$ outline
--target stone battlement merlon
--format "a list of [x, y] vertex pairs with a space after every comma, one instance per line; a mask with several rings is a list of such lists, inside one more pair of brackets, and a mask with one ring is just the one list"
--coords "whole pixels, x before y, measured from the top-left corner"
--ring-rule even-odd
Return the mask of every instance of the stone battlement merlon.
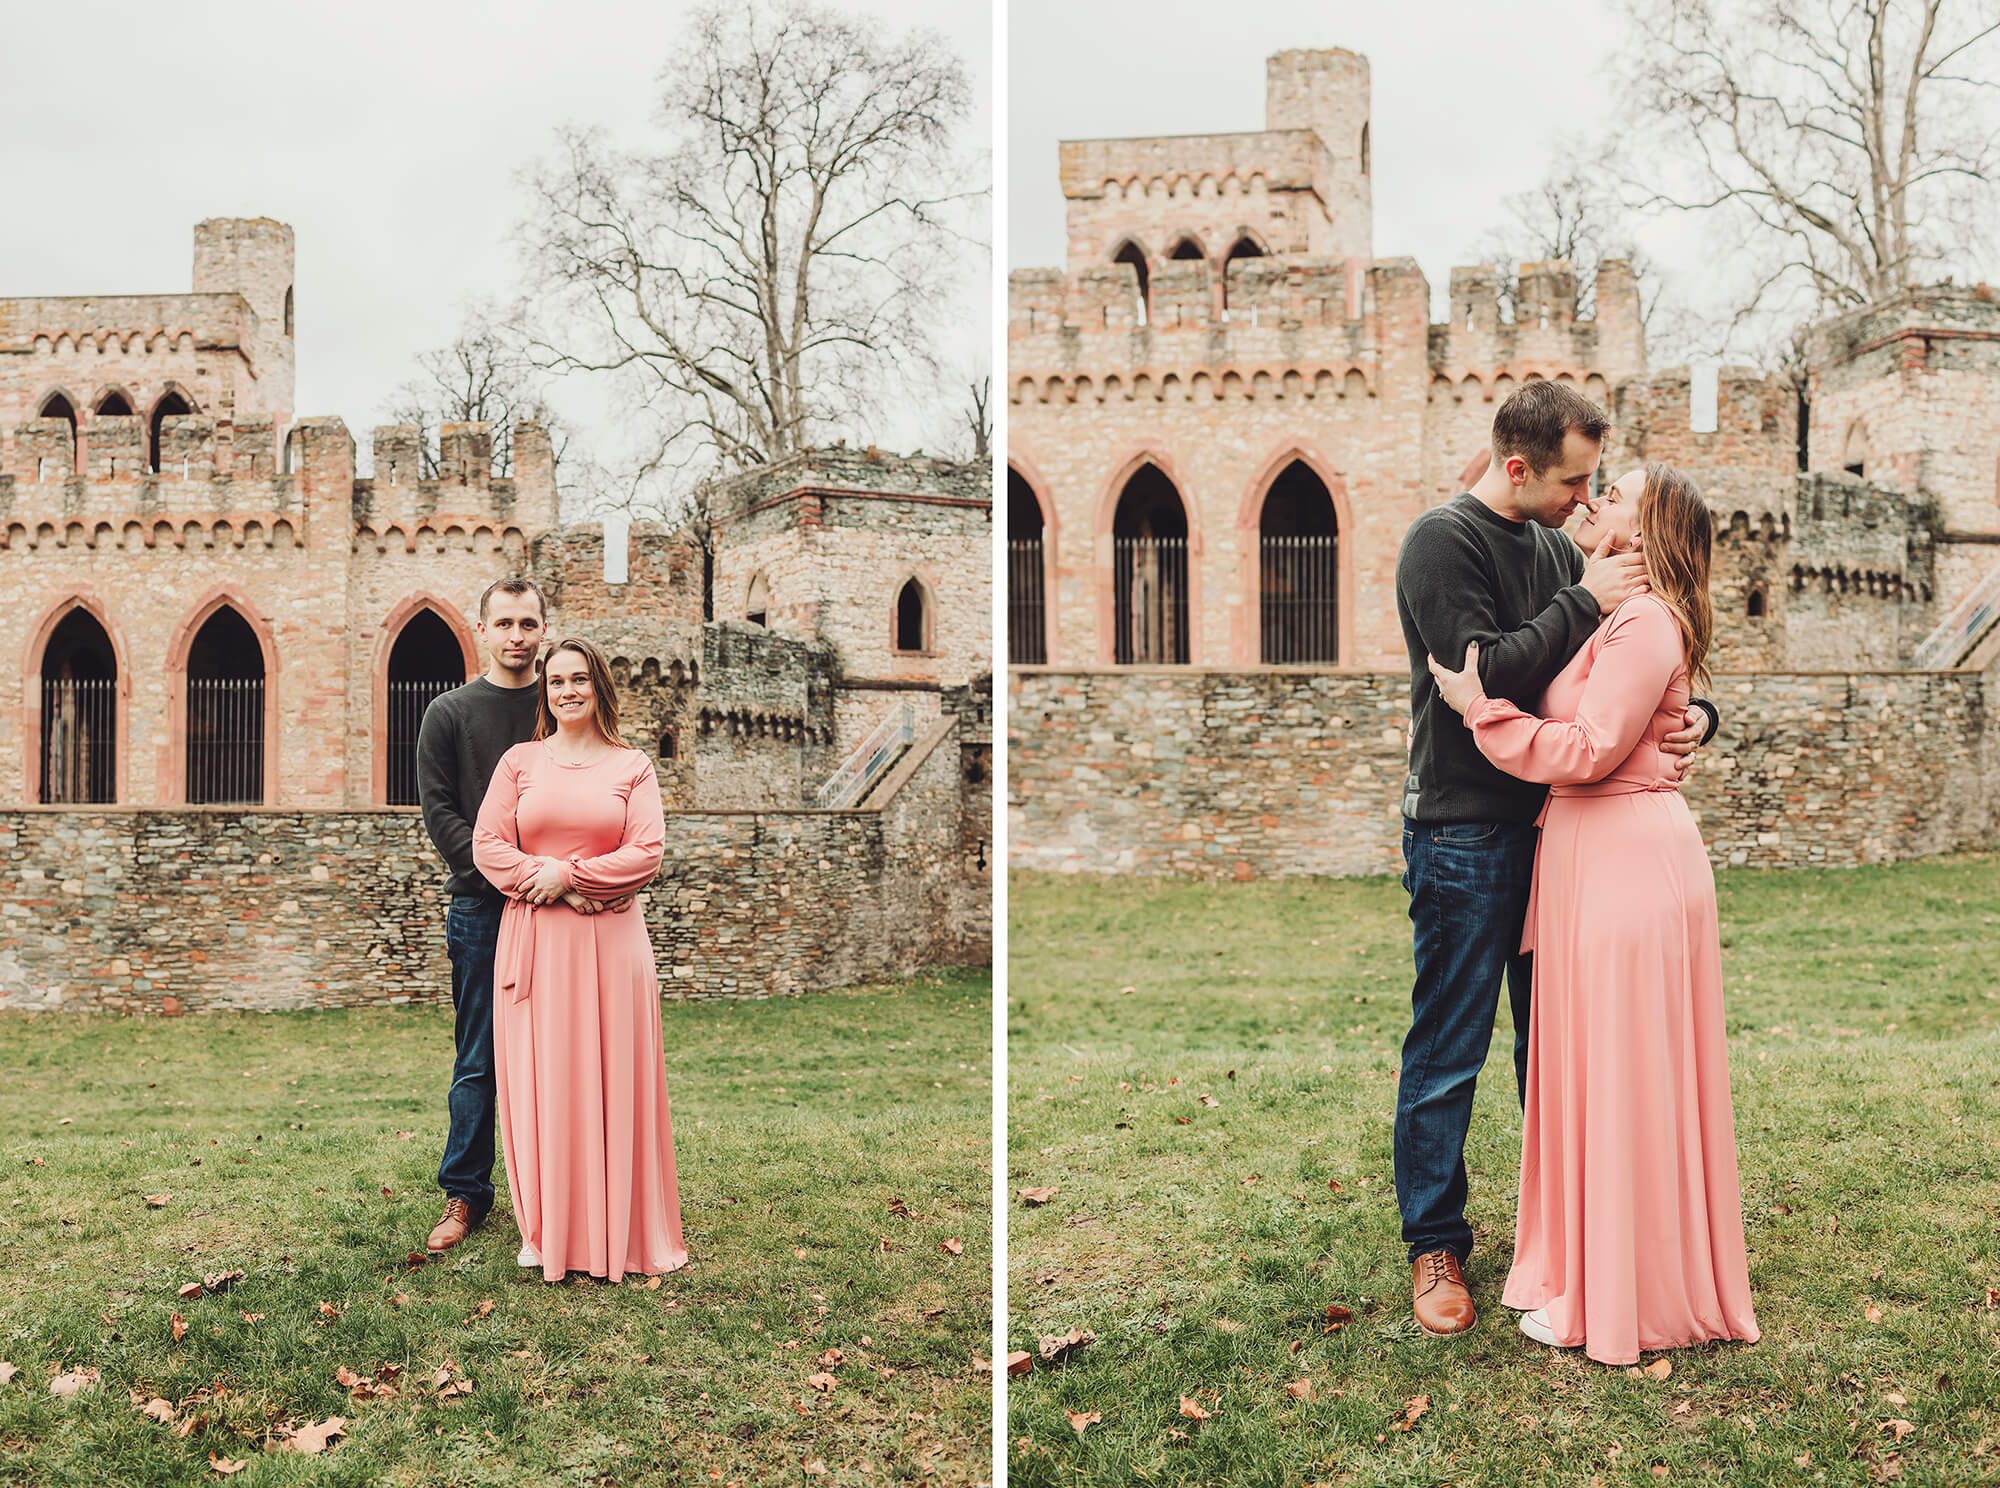
[[[1101, 199], [1115, 193], [1121, 200], [1136, 201], [1151, 196], [1163, 205], [1175, 199], [1268, 191], [1320, 191], [1327, 177], [1328, 155], [1317, 134], [1308, 129], [1213, 134], [1059, 141], [1059, 177], [1064, 196], [1071, 200]], [[1151, 245], [1164, 252], [1168, 244]], [[1218, 253], [1229, 245], [1213, 245]]]
[[941, 497], [991, 505], [990, 474], [983, 465], [918, 454], [904, 455], [868, 447], [831, 446], [809, 450], [718, 480], [712, 489], [709, 508], [717, 520], [737, 519], [796, 492], [810, 491], [891, 497], [900, 495], [923, 501]]
[[29, 522], [150, 522], [161, 513], [216, 515], [276, 510], [303, 521], [310, 476], [323, 475], [349, 494], [349, 510], [338, 517], [370, 535], [460, 523], [539, 531], [556, 525], [557, 499], [548, 435], [539, 423], [523, 421], [515, 427], [515, 478], [491, 477], [491, 431], [485, 424], [446, 425], [446, 465], [437, 478], [417, 479], [420, 465], [382, 461], [384, 450], [415, 449], [396, 425], [377, 431], [378, 476], [354, 479], [352, 444], [340, 419], [304, 419], [288, 430], [283, 451], [272, 419], [220, 420], [198, 415], [163, 419], [157, 471], [152, 468], [147, 425], [141, 417], [99, 416], [89, 424], [85, 470], [76, 472], [69, 424], [61, 419], [31, 419], [0, 431], [0, 517]]

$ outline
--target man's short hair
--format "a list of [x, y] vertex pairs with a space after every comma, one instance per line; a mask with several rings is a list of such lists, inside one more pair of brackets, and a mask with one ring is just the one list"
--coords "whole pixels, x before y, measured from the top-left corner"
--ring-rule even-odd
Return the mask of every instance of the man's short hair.
[[1523, 456], [1532, 472], [1538, 475], [1559, 460], [1567, 433], [1573, 430], [1601, 445], [1610, 425], [1608, 414], [1600, 405], [1570, 385], [1548, 379], [1535, 379], [1524, 384], [1502, 403], [1492, 422], [1492, 443], [1495, 461], [1503, 462], [1511, 455]]
[[482, 624], [486, 621], [491, 597], [497, 593], [517, 596], [531, 593], [535, 596], [544, 625], [547, 620], [547, 602], [543, 593], [532, 580], [524, 577], [508, 577], [490, 584], [481, 594], [478, 606], [479, 619]]

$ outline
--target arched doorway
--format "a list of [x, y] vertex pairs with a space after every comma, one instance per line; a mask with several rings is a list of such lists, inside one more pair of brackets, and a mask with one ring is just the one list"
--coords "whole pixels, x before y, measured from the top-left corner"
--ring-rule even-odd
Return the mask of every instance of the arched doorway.
[[1228, 318], [1231, 270], [1237, 261], [1265, 257], [1264, 249], [1246, 234], [1238, 239], [1230, 248], [1224, 258], [1221, 277], [1221, 301], [1224, 320]]
[[55, 627], [43, 652], [41, 667], [41, 711], [39, 800], [43, 804], [109, 804], [117, 799], [117, 660], [112, 641], [96, 617], [80, 606], [70, 610]]
[[1268, 665], [1338, 663], [1338, 523], [1333, 497], [1320, 477], [1302, 460], [1294, 459], [1279, 472], [1265, 495], [1259, 522], [1259, 585], [1260, 661]]
[[391, 650], [388, 665], [386, 734], [387, 760], [385, 805], [419, 805], [416, 771], [417, 744], [424, 712], [436, 697], [466, 682], [466, 665], [459, 637], [436, 611], [427, 607], [418, 609], [402, 627]]
[[1125, 483], [1113, 519], [1113, 585], [1114, 661], [1119, 664], [1186, 664], [1190, 659], [1188, 568], [1188, 526], [1185, 507], [1174, 483], [1151, 462], [1141, 465]]
[[1047, 658], [1047, 613], [1045, 587], [1045, 523], [1040, 503], [1025, 477], [1010, 464], [1008, 471], [1008, 568], [1007, 572], [1008, 658], [1011, 665], [1045, 665]]
[[931, 612], [924, 586], [918, 578], [912, 576], [902, 586], [897, 597], [894, 625], [894, 650], [899, 653], [928, 653], [931, 649]]
[[1132, 265], [1135, 271], [1137, 286], [1137, 298], [1134, 310], [1135, 325], [1144, 326], [1149, 323], [1150, 298], [1149, 291], [1149, 272], [1145, 253], [1138, 245], [1128, 240], [1113, 254], [1112, 262]]
[[105, 417], [133, 417], [134, 411], [130, 399], [120, 390], [114, 389], [105, 393], [99, 400], [94, 411], [96, 416]]
[[75, 406], [66, 395], [56, 392], [46, 396], [37, 414], [38, 418], [65, 421], [68, 426], [68, 442], [65, 458], [66, 473], [81, 473], [79, 465], [78, 414]]
[[265, 701], [266, 680], [263, 652], [255, 631], [237, 610], [226, 603], [209, 616], [191, 642], [187, 659], [185, 735], [186, 799], [189, 804], [260, 804], [264, 801]]
[[192, 415], [196, 410], [178, 390], [169, 390], [156, 403], [149, 421], [149, 470], [159, 472], [163, 423], [166, 418]]

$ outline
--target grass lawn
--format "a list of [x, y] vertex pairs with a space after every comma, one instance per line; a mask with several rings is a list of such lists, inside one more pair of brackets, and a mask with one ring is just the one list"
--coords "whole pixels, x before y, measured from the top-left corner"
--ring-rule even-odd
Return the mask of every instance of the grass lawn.
[[[135, 1020], [57, 1015], [0, 1017], [0, 1357], [19, 1370], [0, 1390], [0, 1483], [149, 1484], [969, 1484], [990, 1477], [992, 1376], [973, 1367], [988, 1351], [990, 1314], [990, 975], [981, 967], [888, 986], [738, 1004], [666, 1004], [664, 1041], [690, 1267], [657, 1283], [545, 1282], [514, 1265], [518, 1240], [503, 1186], [493, 1219], [443, 1260], [410, 1263], [442, 1208], [436, 1181], [453, 1044], [449, 1011], [429, 1008]], [[315, 1457], [271, 1447], [285, 1431], [341, 1416], [347, 1433]], [[96, 1368], [97, 1385], [67, 1399], [50, 1393], [53, 1375]], [[182, 1300], [178, 1287], [232, 1269], [244, 1276], [225, 1291]], [[248, 1465], [226, 1477], [210, 1457]]]
[[[1217, 885], [1016, 876], [1011, 887], [1009, 1217], [1010, 1348], [1084, 1328], [1097, 1337], [1066, 1361], [1008, 1381], [1010, 1484], [1736, 1484], [2000, 1484], [2000, 1126], [2000, 859], [1970, 855], [1861, 871], [1724, 873], [1720, 883], [1732, 1074], [1753, 1291], [1763, 1341], [1671, 1352], [1666, 1378], [1626, 1374], [1525, 1340], [1498, 1298], [1511, 1255], [1520, 1134], [1505, 997], [1467, 1148], [1476, 1248], [1467, 1274], [1482, 1320], [1467, 1336], [1434, 1341], [1414, 1326], [1393, 1185], [1390, 1123], [1411, 978], [1406, 896], [1391, 879]], [[1054, 1199], [1029, 1209], [1018, 1190], [1052, 1186]], [[1351, 1325], [1324, 1332], [1329, 1306], [1351, 1309]], [[1100, 1415], [1078, 1435], [1069, 1412]]]

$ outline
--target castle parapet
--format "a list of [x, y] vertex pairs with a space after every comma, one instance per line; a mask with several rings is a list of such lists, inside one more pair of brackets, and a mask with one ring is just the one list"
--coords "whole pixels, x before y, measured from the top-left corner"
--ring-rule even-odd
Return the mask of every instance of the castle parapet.
[[422, 432], [414, 425], [381, 425], [372, 432], [373, 477], [355, 482], [352, 517], [358, 532], [379, 534], [456, 521], [514, 526], [531, 535], [557, 526], [557, 504], [552, 453], [546, 432], [539, 423], [523, 420], [514, 427], [514, 476], [498, 478], [492, 474], [494, 435], [489, 423], [448, 423], [441, 428], [437, 475], [425, 477]]
[[1504, 374], [1519, 382], [1532, 375], [1586, 377], [1595, 373], [1610, 383], [1644, 371], [1643, 331], [1636, 282], [1626, 262], [1608, 259], [1596, 275], [1594, 315], [1580, 316], [1578, 279], [1567, 260], [1520, 264], [1515, 281], [1513, 316], [1508, 317], [1500, 269], [1485, 265], [1452, 268], [1449, 281], [1447, 322], [1430, 327], [1429, 346], [1432, 373], [1456, 381], [1470, 374], [1484, 378]]

